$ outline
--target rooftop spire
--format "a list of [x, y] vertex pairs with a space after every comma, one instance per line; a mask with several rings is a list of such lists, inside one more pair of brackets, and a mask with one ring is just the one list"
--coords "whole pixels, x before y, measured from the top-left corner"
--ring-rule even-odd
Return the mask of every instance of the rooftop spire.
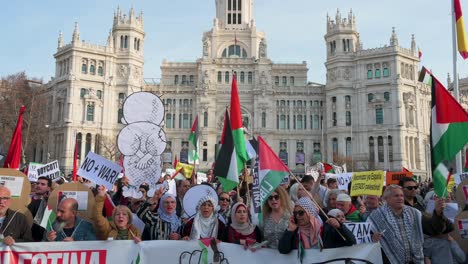
[[63, 36], [62, 31], [59, 31], [58, 44], [58, 48], [61, 48], [63, 45]]
[[72, 39], [72, 43], [79, 42], [80, 38], [79, 28], [78, 26], [78, 22], [75, 22], [75, 26]]
[[395, 31], [395, 27], [392, 27], [392, 34], [390, 40], [390, 45], [393, 46], [398, 46], [398, 39], [397, 35]]

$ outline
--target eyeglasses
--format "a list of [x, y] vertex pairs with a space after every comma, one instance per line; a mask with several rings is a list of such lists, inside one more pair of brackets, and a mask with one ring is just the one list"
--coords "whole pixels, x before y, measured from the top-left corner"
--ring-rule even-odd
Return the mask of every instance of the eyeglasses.
[[229, 198], [221, 198], [218, 200], [225, 202], [229, 202], [230, 201]]
[[11, 197], [0, 197], [0, 200], [6, 200], [6, 201], [11, 199]]
[[403, 188], [406, 188], [404, 189], [411, 190], [417, 190], [418, 188], [418, 186], [408, 186]]
[[279, 198], [279, 195], [271, 195], [271, 197], [270, 195], [268, 199], [271, 201], [274, 200], [279, 200], [280, 196]]
[[305, 211], [301, 210], [297, 211], [294, 211], [293, 214], [295, 217], [298, 216], [303, 216], [305, 213]]

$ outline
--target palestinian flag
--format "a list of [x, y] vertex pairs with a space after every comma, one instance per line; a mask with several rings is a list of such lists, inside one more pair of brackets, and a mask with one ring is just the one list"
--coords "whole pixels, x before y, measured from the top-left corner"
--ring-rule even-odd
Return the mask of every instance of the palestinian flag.
[[197, 115], [194, 121], [192, 126], [191, 131], [189, 138], [189, 140], [192, 144], [193, 149], [189, 152], [189, 161], [194, 162], [199, 160], [198, 147], [199, 128], [198, 121], [198, 115]]
[[[468, 113], [436, 78], [431, 73], [432, 83], [432, 114], [431, 131], [432, 161], [434, 188], [435, 193], [440, 197], [447, 197], [447, 184], [449, 180], [449, 173], [443, 162], [452, 160], [460, 150], [462, 150], [468, 141]], [[422, 78], [427, 69], [423, 67], [421, 74]]]
[[455, 21], [454, 21], [456, 26], [457, 36], [457, 44], [458, 50], [463, 58], [463, 59], [467, 59], [468, 57], [468, 43], [467, 39], [464, 25], [464, 21], [462, 13], [462, 9], [461, 7], [460, 0], [452, 0], [454, 1], [454, 5]]
[[40, 219], [39, 225], [48, 231], [52, 231], [53, 229], [52, 225], [54, 222], [56, 218], [56, 214], [49, 205], [47, 205], [44, 210], [44, 213], [41, 220]]
[[335, 173], [334, 169], [332, 165], [327, 163], [323, 163], [324, 172], [327, 173]]
[[465, 160], [464, 172], [468, 172], [468, 147], [466, 150], [465, 156], [466, 162]]
[[236, 158], [238, 174], [240, 174], [246, 163], [249, 159], [247, 151], [245, 142], [241, 111], [240, 106], [240, 101], [238, 93], [237, 81], [235, 75], [233, 75], [232, 87], [231, 92], [230, 115], [230, 126], [231, 124], [233, 142], [236, 155]]
[[224, 136], [224, 140], [218, 155], [215, 165], [214, 170], [214, 174], [219, 180], [223, 187], [223, 191], [229, 191], [233, 189], [238, 186], [240, 171], [239, 173], [237, 158], [234, 145], [233, 136], [230, 123], [229, 116], [226, 109], [225, 119]]
[[277, 188], [285, 177], [289, 175], [289, 169], [281, 160], [277, 155], [265, 141], [261, 136], [258, 136], [258, 162], [259, 180], [260, 184], [259, 188], [260, 190], [261, 204], [263, 205], [272, 192]]
[[423, 55], [421, 49], [418, 48], [418, 58], [421, 59], [422, 55]]

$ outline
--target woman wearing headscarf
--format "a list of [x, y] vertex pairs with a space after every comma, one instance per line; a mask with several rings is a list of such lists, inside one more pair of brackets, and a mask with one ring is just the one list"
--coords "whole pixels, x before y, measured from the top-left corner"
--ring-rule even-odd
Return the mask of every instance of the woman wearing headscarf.
[[188, 221], [185, 225], [182, 232], [182, 240], [196, 240], [206, 238], [213, 238], [220, 239], [222, 231], [225, 226], [223, 222], [219, 219], [215, 208], [217, 205], [215, 199], [209, 196], [204, 196], [198, 203], [196, 209], [197, 213], [196, 213], [195, 217]]
[[106, 191], [105, 187], [101, 186], [98, 189], [98, 194], [96, 195], [94, 209], [95, 219], [95, 224], [98, 237], [103, 240], [111, 239], [116, 240], [133, 240], [136, 242], [141, 242], [141, 234], [139, 230], [132, 223], [132, 214], [129, 208], [125, 206], [119, 205], [114, 208], [112, 215], [113, 220], [110, 221], [104, 217], [102, 213], [104, 206], [104, 202], [106, 195]]
[[344, 224], [346, 221], [344, 214], [340, 209], [333, 209], [328, 212], [328, 216], [337, 220], [340, 226], [336, 228], [336, 227], [328, 223], [324, 224], [322, 239], [323, 237], [323, 244], [324, 248], [335, 248], [349, 246], [356, 244], [356, 240], [353, 234]]
[[263, 224], [262, 228], [264, 239], [268, 241], [267, 247], [277, 249], [278, 247], [278, 243], [284, 231], [288, 226], [288, 222], [291, 215], [291, 202], [287, 193], [282, 187], [278, 187], [276, 190], [271, 193], [267, 200], [264, 204], [262, 209], [263, 217]]
[[261, 242], [262, 240], [260, 229], [255, 225], [251, 223], [246, 205], [240, 202], [233, 205], [232, 210], [233, 216], [232, 214], [231, 219], [232, 223], [224, 230], [222, 237], [222, 241], [225, 242], [239, 244], [247, 246], [252, 242]]
[[[164, 190], [161, 188], [155, 192], [154, 196], [147, 202], [144, 203], [136, 215], [146, 224], [143, 233], [143, 240], [176, 240], [180, 239], [179, 231], [180, 231], [181, 222], [180, 218], [176, 214], [176, 198], [174, 195], [167, 193], [163, 195], [162, 194]], [[152, 212], [157, 204], [160, 203], [157, 212]]]
[[[323, 248], [323, 245], [321, 235], [321, 230], [322, 226], [318, 216], [317, 208], [308, 197], [301, 197], [298, 201], [293, 210], [293, 215], [289, 220], [288, 228], [280, 239], [278, 248], [280, 253], [287, 254], [294, 249], [302, 248], [304, 249], [319, 248]], [[333, 226], [339, 227], [339, 222], [335, 219], [331, 218], [326, 222]], [[303, 254], [298, 254], [302, 257]]]

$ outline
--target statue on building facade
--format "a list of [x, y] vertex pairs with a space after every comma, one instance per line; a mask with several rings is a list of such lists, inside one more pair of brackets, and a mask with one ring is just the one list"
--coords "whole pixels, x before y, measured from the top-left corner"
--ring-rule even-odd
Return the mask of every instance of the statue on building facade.
[[267, 56], [267, 46], [265, 38], [262, 38], [262, 39], [259, 45], [259, 57], [262, 58], [266, 58]]
[[203, 56], [205, 57], [209, 57], [210, 53], [211, 44], [209, 38], [205, 38], [203, 45]]

